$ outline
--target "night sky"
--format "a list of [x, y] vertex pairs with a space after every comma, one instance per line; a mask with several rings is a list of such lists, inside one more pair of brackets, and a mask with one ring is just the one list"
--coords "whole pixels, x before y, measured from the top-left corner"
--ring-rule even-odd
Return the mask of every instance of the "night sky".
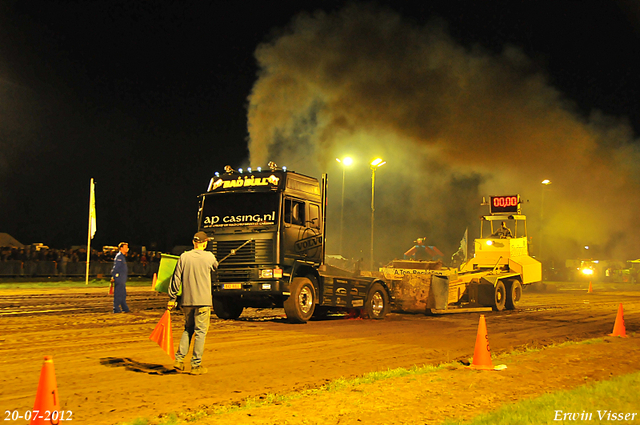
[[[0, 232], [7, 232], [24, 244], [39, 242], [58, 248], [86, 244], [89, 180], [96, 179], [97, 231], [93, 246], [114, 245], [121, 241], [161, 251], [188, 244], [196, 228], [197, 195], [205, 191], [211, 175], [228, 164], [236, 168], [271, 159], [303, 174], [330, 173], [330, 232], [337, 228], [341, 172], [333, 159], [341, 154], [335, 132], [356, 132], [389, 116], [335, 120], [346, 124], [322, 126], [329, 114], [322, 108], [353, 102], [349, 110], [371, 110], [352, 93], [342, 98], [335, 82], [351, 87], [366, 79], [339, 61], [321, 61], [341, 65], [319, 71], [318, 55], [339, 54], [341, 45], [351, 58], [372, 57], [387, 63], [384, 44], [394, 37], [426, 37], [415, 51], [437, 51], [441, 44], [468, 63], [490, 63], [486, 68], [510, 69], [486, 75], [508, 75], [504, 87], [521, 87], [520, 81], [536, 80], [585, 130], [604, 123], [610, 137], [597, 146], [621, 146], [637, 154], [640, 113], [637, 98], [640, 86], [640, 4], [636, 1], [447, 1], [354, 3], [339, 1], [211, 1], [183, 2], [69, 1], [4, 1], [0, 6]], [[430, 171], [419, 178], [441, 176], [444, 165], [454, 167], [441, 187], [428, 189], [428, 204], [480, 202], [481, 196], [494, 194], [489, 183], [496, 180], [495, 190], [516, 191], [532, 203], [532, 213], [539, 216], [540, 190], [532, 182], [511, 187], [504, 184], [511, 174], [500, 175], [467, 159], [453, 148], [456, 137], [469, 136], [469, 128], [457, 136], [441, 127], [460, 123], [429, 97], [450, 82], [424, 81], [424, 73], [406, 74], [400, 70], [394, 83], [403, 86], [390, 97], [370, 83], [368, 96], [398, 111], [403, 103], [397, 93], [406, 93], [415, 114], [441, 118], [437, 132], [433, 124], [403, 135], [406, 115], [399, 114], [395, 124], [376, 129], [436, 150], [443, 139], [452, 150], [437, 161], [426, 161], [419, 166]], [[412, 222], [410, 231], [390, 234], [394, 223], [405, 222], [398, 202], [418, 196], [413, 186], [385, 187], [395, 171], [390, 160], [386, 175], [380, 170], [379, 238], [391, 240], [380, 251], [385, 260], [400, 255], [419, 236], [444, 250], [454, 251], [466, 225], [477, 218], [478, 207], [464, 208], [458, 218], [438, 224], [438, 217], [451, 217], [453, 209], [442, 208]], [[295, 148], [282, 116], [272, 111], [284, 103], [295, 109], [294, 97], [305, 105], [312, 104], [289, 85], [281, 90], [283, 80], [303, 81], [293, 74], [303, 68], [313, 75], [303, 92], [316, 88], [323, 93], [309, 119], [325, 133], [294, 139], [314, 146], [311, 152], [322, 152], [323, 160], [306, 161]], [[346, 194], [354, 223], [368, 220], [369, 157], [361, 159], [361, 173], [353, 172], [351, 189], [359, 193]], [[368, 233], [348, 238], [355, 244], [346, 255], [366, 257]], [[304, 68], [296, 60], [321, 45], [326, 49], [303, 62], [317, 68]], [[425, 35], [434, 27], [446, 35], [440, 44]], [[486, 130], [473, 126], [478, 133], [504, 134], [494, 128], [493, 117]], [[559, 149], [556, 141], [536, 146], [541, 152]], [[374, 31], [388, 22], [392, 30], [382, 38]], [[504, 59], [516, 56], [526, 71], [511, 71], [519, 67]], [[537, 184], [547, 176], [523, 169]], [[614, 242], [599, 234], [592, 239], [607, 247]], [[413, 96], [416, 84], [426, 87], [418, 102]], [[353, 24], [370, 11], [370, 23]], [[589, 231], [585, 234], [575, 244], [589, 243]], [[350, 29], [362, 31], [348, 43]], [[556, 217], [556, 227], [572, 227]], [[547, 168], [556, 188], [562, 186]], [[500, 143], [490, 155], [500, 156]], [[419, 148], [413, 156], [427, 155]], [[583, 196], [598, 198], [598, 191]], [[630, 259], [637, 251], [625, 252]], [[596, 217], [609, 221], [607, 214]], [[273, 99], [282, 94], [282, 103]]]

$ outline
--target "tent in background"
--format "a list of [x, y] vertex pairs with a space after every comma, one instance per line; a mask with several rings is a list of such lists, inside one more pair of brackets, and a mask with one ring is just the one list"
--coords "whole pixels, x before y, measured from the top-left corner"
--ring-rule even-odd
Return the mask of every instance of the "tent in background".
[[7, 233], [0, 233], [0, 247], [1, 247], [24, 248], [25, 246], [10, 235]]

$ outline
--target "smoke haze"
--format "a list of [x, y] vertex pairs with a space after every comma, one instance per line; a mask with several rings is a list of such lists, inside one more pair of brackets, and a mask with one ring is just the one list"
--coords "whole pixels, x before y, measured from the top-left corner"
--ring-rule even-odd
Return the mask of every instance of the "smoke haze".
[[[471, 239], [478, 236], [478, 216], [489, 211], [480, 205], [483, 196], [520, 193], [534, 255], [540, 255], [540, 236], [544, 241], [542, 257], [560, 260], [590, 256], [583, 248], [589, 244], [601, 258], [631, 259], [640, 256], [636, 241], [640, 178], [637, 167], [639, 156], [637, 140], [626, 121], [594, 111], [588, 119], [578, 114], [567, 98], [550, 84], [545, 74], [518, 48], [506, 45], [500, 54], [489, 53], [479, 46], [463, 47], [450, 36], [444, 23], [437, 21], [421, 27], [384, 8], [353, 4], [334, 14], [320, 13], [296, 16], [288, 28], [255, 50], [260, 72], [249, 99], [250, 164], [255, 167], [271, 160], [298, 172], [315, 176], [330, 174], [328, 253], [338, 253], [343, 170], [334, 158], [349, 155], [356, 161], [345, 173], [343, 256], [368, 258], [371, 210], [371, 172], [367, 163], [379, 156], [388, 162], [376, 172], [375, 199], [375, 258], [381, 263], [401, 256], [419, 236], [441, 249], [447, 258], [456, 250], [467, 225]], [[548, 187], [541, 184], [543, 178], [553, 181]]]

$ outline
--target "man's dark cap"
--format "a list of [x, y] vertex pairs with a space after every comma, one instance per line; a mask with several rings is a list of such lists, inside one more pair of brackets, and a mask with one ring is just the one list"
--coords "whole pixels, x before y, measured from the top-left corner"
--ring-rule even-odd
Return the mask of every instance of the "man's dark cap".
[[193, 240], [194, 242], [199, 243], [207, 242], [208, 241], [213, 240], [213, 237], [209, 237], [204, 231], [199, 231], [194, 235]]

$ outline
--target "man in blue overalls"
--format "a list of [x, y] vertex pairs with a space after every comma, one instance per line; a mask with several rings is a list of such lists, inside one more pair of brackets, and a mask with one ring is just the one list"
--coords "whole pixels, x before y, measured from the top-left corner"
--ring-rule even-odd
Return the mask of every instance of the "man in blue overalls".
[[127, 313], [130, 311], [126, 302], [126, 283], [128, 275], [128, 269], [126, 259], [126, 254], [128, 253], [129, 249], [128, 243], [122, 241], [118, 246], [119, 250], [114, 259], [114, 264], [111, 273], [111, 281], [114, 285], [114, 304], [113, 313], [119, 313], [123, 312]]

